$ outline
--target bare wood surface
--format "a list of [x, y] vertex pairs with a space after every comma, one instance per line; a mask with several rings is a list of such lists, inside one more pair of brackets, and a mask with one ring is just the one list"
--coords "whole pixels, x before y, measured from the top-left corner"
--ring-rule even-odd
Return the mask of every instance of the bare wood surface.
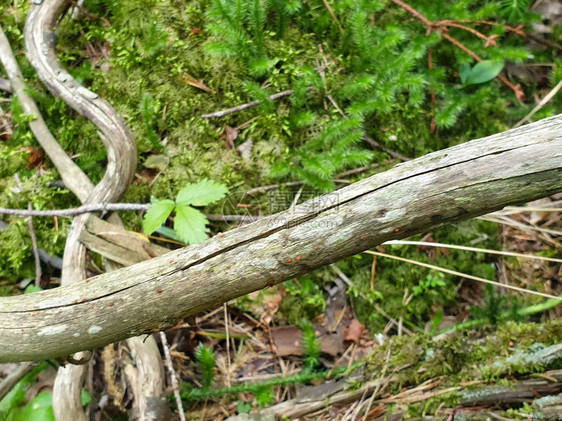
[[[134, 175], [136, 164], [136, 145], [132, 136], [124, 121], [120, 118], [110, 104], [79, 84], [61, 65], [55, 53], [56, 29], [60, 18], [71, 3], [69, 0], [47, 0], [33, 3], [30, 7], [25, 26], [24, 35], [28, 58], [42, 81], [52, 93], [62, 99], [77, 112], [92, 121], [100, 132], [100, 136], [107, 151], [107, 167], [103, 178], [87, 197], [85, 203], [95, 203], [116, 201], [125, 192]], [[79, 235], [84, 229], [88, 216], [82, 215], [74, 219], [68, 234], [63, 261], [63, 273], [61, 281], [65, 285], [67, 277], [75, 281], [84, 276], [85, 256], [85, 249], [79, 241]]]
[[231, 231], [185, 249], [177, 250], [133, 266], [49, 291], [0, 299], [0, 362], [35, 360], [55, 357], [101, 346], [129, 337], [166, 329], [182, 319], [250, 292], [290, 279], [393, 239], [404, 238], [445, 223], [466, 219], [500, 209], [505, 206], [546, 196], [562, 190], [562, 116], [557, 116], [503, 133], [470, 142], [424, 156], [283, 212]]
[[26, 115], [34, 116], [36, 118], [29, 123], [29, 127], [37, 140], [49, 158], [58, 170], [65, 185], [69, 189], [81, 200], [85, 200], [93, 189], [93, 185], [89, 179], [67, 154], [64, 150], [58, 143], [49, 130], [37, 107], [36, 103], [30, 95], [26, 93], [24, 79], [8, 40], [0, 25], [0, 60], [10, 80], [11, 85], [21, 104]]
[[164, 254], [170, 251], [170, 249], [148, 242], [143, 234], [128, 231], [124, 228], [108, 222], [92, 215], [88, 219], [86, 226], [87, 230], [93, 235], [102, 238], [111, 243], [118, 245], [143, 256], [142, 260], [146, 260], [156, 256]]
[[478, 388], [472, 391], [467, 391], [463, 393], [463, 397], [461, 401], [461, 406], [484, 406], [503, 407], [518, 403], [530, 403], [535, 399], [543, 396], [557, 394], [562, 392], [562, 370], [552, 370], [544, 374], [551, 379], [538, 377], [525, 380], [519, 381], [509, 386], [498, 386], [494, 385]]
[[[70, 4], [71, 0], [46, 0], [32, 3], [27, 17], [24, 34], [27, 51], [27, 57], [44, 83], [54, 95], [61, 98], [76, 111], [94, 123], [107, 151], [107, 165], [103, 180], [93, 188], [87, 179], [88, 195], [78, 195], [83, 203], [111, 202], [118, 199], [124, 194], [133, 178], [137, 160], [135, 141], [127, 126], [110, 104], [79, 84], [59, 63], [55, 50], [57, 27]], [[130, 338], [129, 345], [139, 364], [133, 364], [127, 372], [129, 379], [139, 384], [133, 385], [134, 391], [141, 394], [135, 395], [134, 406], [137, 419], [147, 419], [149, 413], [154, 412], [155, 406], [166, 406], [159, 398], [163, 395], [163, 371], [160, 365], [153, 363], [161, 357], [153, 339], [146, 343]], [[53, 393], [53, 409], [58, 420], [80, 421], [86, 419], [80, 400], [80, 393], [86, 370], [86, 365], [61, 368], [58, 373]], [[68, 234], [64, 252], [61, 284], [66, 285], [82, 281], [85, 277], [86, 249], [78, 239], [85, 230], [89, 215], [85, 214], [74, 218]], [[119, 225], [120, 221], [117, 215], [110, 215], [110, 220]], [[148, 366], [142, 361], [153, 362]]]

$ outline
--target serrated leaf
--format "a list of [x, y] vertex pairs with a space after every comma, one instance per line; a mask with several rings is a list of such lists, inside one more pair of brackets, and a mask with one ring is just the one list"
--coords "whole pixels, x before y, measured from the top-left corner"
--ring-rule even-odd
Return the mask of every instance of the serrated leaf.
[[189, 244], [194, 244], [206, 240], [207, 236], [206, 233], [210, 230], [206, 227], [208, 221], [204, 214], [197, 210], [189, 206], [181, 205], [183, 206], [177, 206], [176, 211], [176, 215], [174, 219], [174, 229], [182, 241]]
[[179, 205], [183, 205], [204, 206], [212, 202], [222, 199], [226, 194], [228, 190], [225, 185], [206, 179], [204, 179], [194, 184], [190, 183], [180, 190], [175, 201]]
[[150, 208], [145, 214], [143, 220], [143, 229], [146, 235], [150, 235], [151, 234], [164, 223], [174, 208], [175, 206], [175, 202], [171, 200], [166, 199], [164, 200], [159, 200], [152, 203]]
[[489, 60], [485, 60], [476, 64], [470, 71], [466, 79], [465, 84], [469, 85], [472, 84], [478, 84], [487, 82], [491, 80], [497, 76], [502, 70], [504, 66], [504, 62], [493, 61]]

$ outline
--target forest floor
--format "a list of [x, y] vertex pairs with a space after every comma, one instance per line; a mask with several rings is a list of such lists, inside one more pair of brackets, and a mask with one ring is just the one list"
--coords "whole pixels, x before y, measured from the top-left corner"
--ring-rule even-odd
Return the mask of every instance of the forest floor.
[[[561, 112], [561, 16], [554, 0], [512, 11], [502, 2], [412, 0], [413, 11], [400, 1], [327, 2], [323, 1], [260, 2], [215, 0], [180, 3], [173, 0], [89, 1], [61, 21], [58, 45], [59, 58], [74, 78], [112, 104], [130, 127], [138, 143], [139, 162], [134, 180], [122, 201], [135, 203], [174, 198], [185, 185], [208, 178], [229, 188], [227, 198], [205, 208], [211, 236], [240, 225], [239, 217], [271, 214], [379, 172], [411, 158]], [[364, 253], [301, 277], [233, 301], [165, 331], [169, 351], [188, 419], [261, 419], [370, 420], [557, 419], [562, 411], [562, 308], [556, 300], [483, 285], [477, 277], [558, 297], [562, 294], [562, 194], [469, 221], [445, 226], [409, 239], [412, 243], [383, 244], [374, 249], [385, 257]], [[65, 209], [79, 205], [33, 137], [19, 102], [0, 82], [0, 208]], [[56, 139], [95, 183], [101, 179], [107, 158], [92, 124], [49, 95], [26, 59], [22, 36], [28, 4], [0, 1], [0, 22], [11, 43], [31, 93]], [[120, 361], [128, 355], [127, 345], [119, 344], [94, 353], [82, 403], [94, 419], [127, 419], [132, 397]], [[0, 223], [0, 295], [15, 295], [34, 290], [35, 263], [27, 218], [2, 216]], [[2, 420], [52, 419], [50, 396], [56, 371], [51, 362], [38, 364], [0, 403]], [[56, 287], [60, 282], [60, 265], [70, 218], [33, 218], [42, 263], [41, 289]], [[170, 250], [185, 245], [172, 231], [173, 217], [149, 239]], [[121, 212], [127, 230], [141, 232], [144, 212]], [[87, 269], [90, 276], [104, 272], [102, 256], [91, 253]], [[0, 379], [18, 370], [15, 364], [0, 365]], [[169, 383], [169, 404], [178, 408]], [[46, 418], [37, 418], [42, 407]]]

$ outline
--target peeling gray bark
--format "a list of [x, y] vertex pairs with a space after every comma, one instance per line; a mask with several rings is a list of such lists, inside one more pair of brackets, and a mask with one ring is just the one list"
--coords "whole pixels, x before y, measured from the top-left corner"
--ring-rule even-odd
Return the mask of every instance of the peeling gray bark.
[[129, 337], [166, 329], [183, 319], [245, 294], [304, 274], [392, 239], [404, 238], [446, 223], [462, 220], [494, 211], [515, 203], [521, 203], [562, 191], [562, 114], [516, 129], [433, 153], [409, 162], [283, 212], [220, 235], [201, 243], [123, 269], [49, 291], [0, 299], [0, 361], [27, 361], [58, 357], [82, 350], [96, 348]]

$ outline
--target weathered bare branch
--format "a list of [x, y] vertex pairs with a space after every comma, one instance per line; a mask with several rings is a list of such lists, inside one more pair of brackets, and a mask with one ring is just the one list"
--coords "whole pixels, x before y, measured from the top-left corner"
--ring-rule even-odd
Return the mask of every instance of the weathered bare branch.
[[245, 294], [301, 275], [389, 240], [407, 237], [445, 223], [466, 219], [500, 209], [505, 206], [546, 196], [562, 190], [562, 114], [503, 133], [463, 144], [419, 158], [283, 212], [231, 231], [185, 249], [177, 250], [130, 267], [49, 291], [0, 299], [0, 362], [35, 360], [55, 357], [101, 346], [129, 337], [165, 329], [179, 320]]

